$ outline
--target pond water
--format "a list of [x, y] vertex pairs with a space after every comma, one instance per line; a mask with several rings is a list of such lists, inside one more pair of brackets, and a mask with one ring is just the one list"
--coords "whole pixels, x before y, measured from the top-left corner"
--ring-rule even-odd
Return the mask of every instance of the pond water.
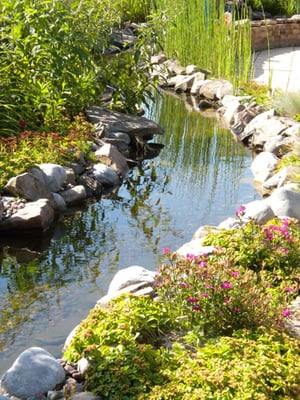
[[40, 346], [60, 358], [63, 343], [70, 332], [87, 314], [99, 298], [106, 294], [110, 282], [116, 272], [131, 265], [140, 265], [154, 271], [162, 260], [162, 247], [168, 247], [175, 250], [190, 239], [201, 225], [216, 225], [233, 214], [241, 204], [260, 198], [252, 184], [252, 175], [249, 169], [251, 162], [251, 152], [235, 142], [229, 130], [219, 128], [216, 118], [202, 116], [199, 112], [188, 111], [185, 102], [173, 96], [165, 95], [158, 97], [145, 116], [156, 121], [165, 128], [165, 134], [154, 139], [166, 146], [155, 159], [144, 161], [130, 172], [120, 189], [110, 198], [103, 198], [65, 215], [53, 230], [42, 236], [23, 238], [0, 238], [0, 375], [8, 369], [19, 354], [29, 346]]

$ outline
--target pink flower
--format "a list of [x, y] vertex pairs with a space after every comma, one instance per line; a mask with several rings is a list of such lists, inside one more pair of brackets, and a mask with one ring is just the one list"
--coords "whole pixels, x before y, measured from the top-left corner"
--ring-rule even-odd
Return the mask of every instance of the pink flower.
[[223, 289], [228, 289], [232, 288], [232, 286], [230, 282], [225, 282], [221, 284], [220, 283], [220, 287]]
[[216, 290], [216, 287], [212, 285], [207, 285], [206, 283], [205, 287], [206, 289], [215, 290]]
[[165, 255], [170, 254], [171, 253], [171, 249], [168, 247], [163, 247], [162, 249], [162, 253]]
[[189, 288], [190, 286], [190, 285], [184, 282], [179, 282], [179, 286], [180, 286], [184, 288]]
[[189, 302], [192, 303], [196, 303], [200, 300], [196, 297], [190, 297], [186, 300]]
[[198, 267], [203, 267], [207, 266], [207, 261], [200, 261], [198, 265], [200, 266]]
[[186, 258], [189, 259], [193, 260], [197, 258], [196, 257], [194, 254], [187, 253], [189, 254], [186, 254]]
[[244, 206], [240, 206], [239, 208], [235, 213], [236, 217], [239, 217], [244, 215], [245, 213], [246, 207]]
[[292, 313], [286, 306], [284, 309], [283, 307], [282, 316], [285, 317], [289, 317], [293, 314]]
[[201, 307], [197, 305], [193, 305], [192, 308], [194, 311], [200, 311], [198, 312], [202, 311], [202, 308]]
[[283, 291], [288, 292], [292, 292], [296, 290], [292, 287], [287, 287], [283, 289], [285, 290]]
[[230, 274], [235, 277], [237, 277], [235, 278], [239, 277], [239, 272], [237, 271], [231, 271]]
[[200, 293], [200, 296], [203, 298], [207, 298], [208, 296], [209, 295], [205, 292], [201, 292], [203, 293]]

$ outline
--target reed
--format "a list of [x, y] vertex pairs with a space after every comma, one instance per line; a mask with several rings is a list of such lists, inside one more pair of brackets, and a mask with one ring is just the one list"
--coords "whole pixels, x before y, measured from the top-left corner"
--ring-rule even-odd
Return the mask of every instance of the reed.
[[248, 80], [251, 67], [251, 28], [250, 23], [247, 19], [247, 9], [243, 10], [238, 14], [235, 9], [230, 15], [231, 19], [231, 23], [227, 23], [224, 11], [224, 0], [178, 0], [175, 5], [172, 0], [156, 0], [156, 12], [160, 13], [163, 24], [162, 34], [160, 40], [168, 56], [177, 58], [183, 65], [194, 64], [209, 70], [214, 76], [227, 78], [236, 83], [243, 81]]

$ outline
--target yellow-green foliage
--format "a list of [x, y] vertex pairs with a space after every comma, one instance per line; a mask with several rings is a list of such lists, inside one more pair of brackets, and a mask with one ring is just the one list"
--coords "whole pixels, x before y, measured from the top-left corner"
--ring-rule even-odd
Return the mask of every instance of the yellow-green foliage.
[[52, 132], [43, 134], [36, 132], [25, 131], [16, 136], [12, 136], [5, 138], [0, 138], [0, 189], [4, 186], [11, 177], [27, 171], [35, 164], [48, 162], [66, 165], [72, 161], [78, 161], [81, 152], [88, 159], [94, 156], [91, 151], [92, 137], [95, 128], [89, 123], [85, 121], [83, 117], [77, 116], [65, 134]]
[[[298, 292], [300, 228], [296, 221], [274, 221], [267, 226], [261, 227], [252, 225], [246, 229], [225, 232], [209, 237], [208, 241], [220, 247], [216, 254], [197, 257], [191, 254], [186, 258], [179, 257], [168, 249], [163, 250], [168, 257], [168, 262], [160, 267], [156, 277], [156, 289], [158, 296], [156, 300], [130, 295], [124, 295], [111, 301], [108, 308], [95, 307], [81, 324], [64, 356], [67, 360], [75, 362], [85, 356], [91, 364], [86, 374], [85, 387], [106, 400], [132, 399], [145, 400], [266, 399], [297, 399], [300, 395], [300, 342], [286, 334], [286, 320], [293, 314], [288, 305]], [[241, 216], [241, 209], [237, 214]]]
[[91, 366], [86, 375], [86, 390], [91, 390], [96, 394], [107, 400], [132, 399], [165, 400], [235, 399], [296, 399], [300, 394], [300, 350], [298, 341], [279, 331], [260, 329], [253, 332], [245, 330], [236, 331], [232, 337], [221, 337], [206, 340], [200, 336], [196, 325], [189, 332], [180, 331], [180, 320], [176, 325], [162, 303], [140, 297], [124, 296], [112, 303], [111, 308], [105, 311], [96, 306], [81, 324], [71, 345], [64, 355], [66, 359], [76, 362], [83, 356], [89, 360]]

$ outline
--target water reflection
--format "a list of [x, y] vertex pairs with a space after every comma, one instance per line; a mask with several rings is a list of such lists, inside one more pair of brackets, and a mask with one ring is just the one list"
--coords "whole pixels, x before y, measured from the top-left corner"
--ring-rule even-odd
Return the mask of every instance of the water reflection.
[[104, 295], [115, 272], [130, 265], [139, 265], [154, 270], [161, 261], [161, 249], [165, 246], [175, 249], [190, 239], [200, 225], [217, 224], [234, 213], [240, 204], [250, 201], [258, 197], [252, 185], [252, 178], [249, 168], [251, 157], [246, 150], [233, 140], [231, 133], [218, 127], [215, 118], [202, 118], [198, 112], [189, 112], [182, 101], [170, 96], [162, 96], [146, 114], [165, 128], [165, 135], [158, 138], [165, 146], [157, 158], [143, 162], [131, 171], [119, 190], [110, 197], [87, 205], [82, 209], [62, 219], [52, 231], [41, 237], [27, 238], [22, 241], [16, 238], [5, 238], [1, 240], [0, 293], [0, 375], [10, 366], [19, 353], [29, 346], [41, 346], [56, 356], [60, 356], [62, 344], [68, 334], [78, 322], [87, 315], [88, 311], [100, 297]]

